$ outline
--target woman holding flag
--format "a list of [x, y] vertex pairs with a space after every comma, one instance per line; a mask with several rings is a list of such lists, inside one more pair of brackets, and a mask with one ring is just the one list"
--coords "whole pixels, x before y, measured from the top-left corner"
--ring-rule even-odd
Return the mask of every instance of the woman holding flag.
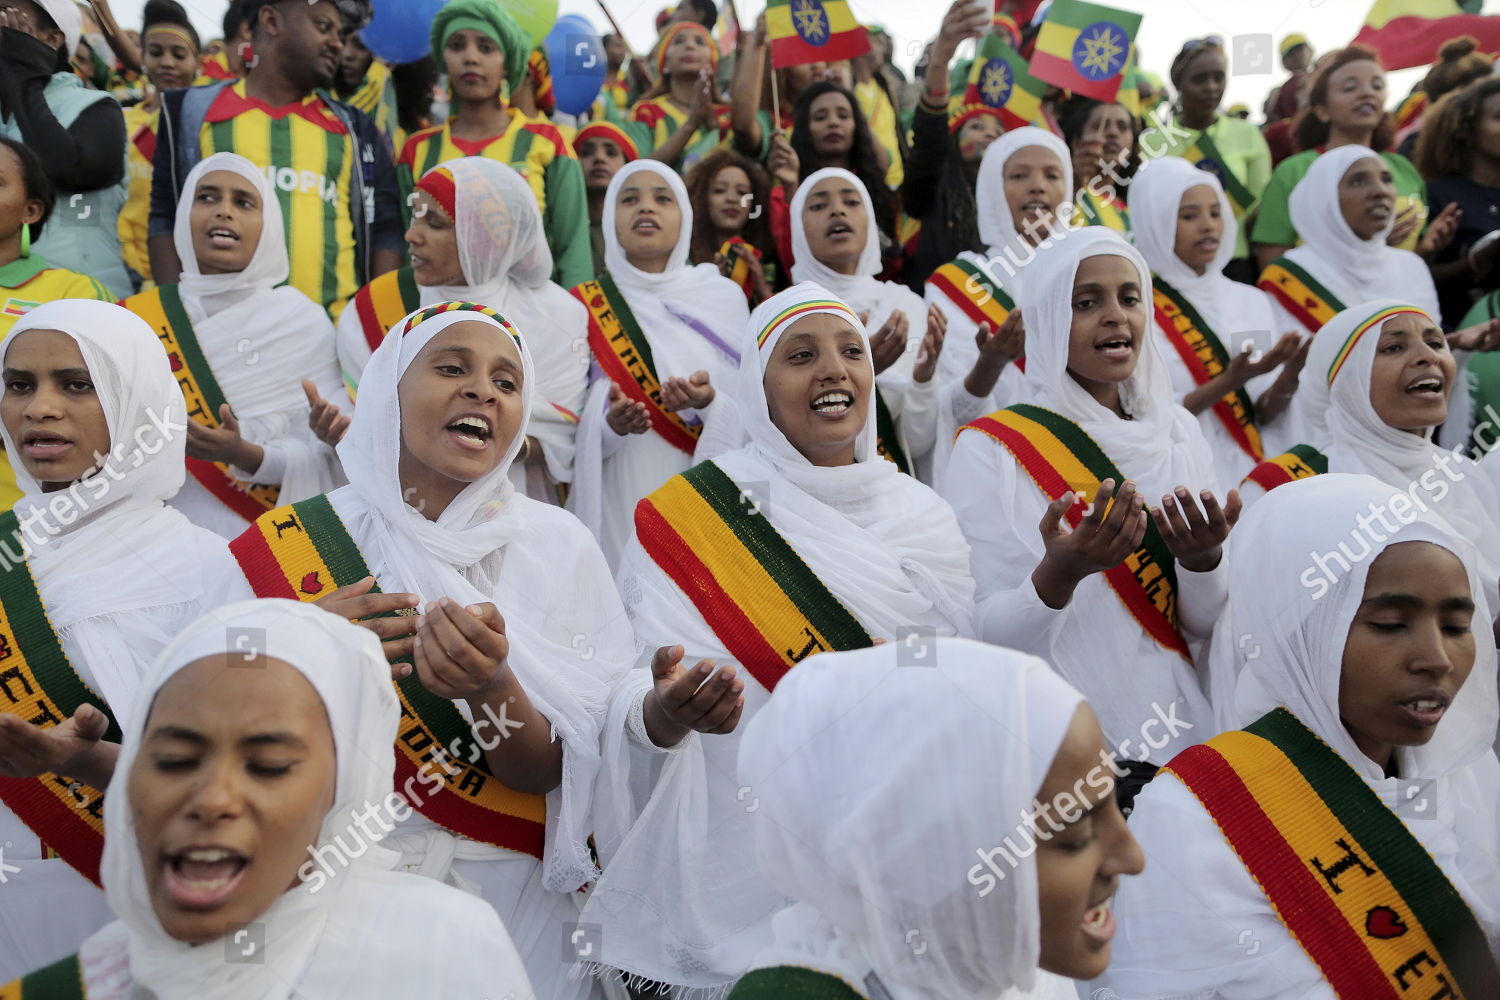
[[637, 501], [691, 464], [701, 433], [726, 406], [716, 401], [716, 393], [739, 361], [737, 333], [749, 311], [743, 291], [712, 264], [687, 263], [694, 217], [683, 182], [670, 166], [647, 158], [627, 164], [616, 173], [604, 198], [605, 274], [572, 290], [588, 311], [588, 341], [596, 368], [580, 416], [570, 508], [594, 533], [613, 567], [631, 534], [631, 516]]
[[[689, 659], [738, 664], [739, 722], [751, 720], [800, 661], [819, 650], [864, 648], [883, 640], [897, 642], [918, 663], [931, 653], [932, 636], [971, 635], [972, 591], [967, 548], [950, 509], [933, 491], [880, 457], [876, 450], [872, 348], [863, 324], [848, 305], [809, 281], [770, 298], [755, 310], [741, 340], [741, 363], [731, 387], [743, 445], [674, 477], [636, 507], [635, 534], [623, 558], [618, 580], [640, 643], [681, 643]], [[771, 918], [787, 901], [754, 867], [753, 827], [734, 771], [740, 738], [726, 728], [683, 743], [653, 780], [623, 755], [623, 727], [606, 724], [607, 789], [597, 795], [594, 828], [604, 875], [589, 897], [581, 920], [601, 926], [599, 965], [653, 981], [707, 991], [727, 986], [746, 971], [758, 950], [771, 942]], [[611, 717], [624, 714], [617, 698]]]

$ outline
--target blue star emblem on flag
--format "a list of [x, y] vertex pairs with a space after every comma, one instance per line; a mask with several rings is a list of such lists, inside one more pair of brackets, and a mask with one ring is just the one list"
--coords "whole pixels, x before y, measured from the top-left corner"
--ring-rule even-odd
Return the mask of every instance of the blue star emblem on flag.
[[1076, 71], [1089, 80], [1105, 80], [1123, 71], [1129, 52], [1129, 38], [1121, 26], [1107, 21], [1101, 21], [1091, 24], [1080, 31], [1071, 53], [1071, 61]]

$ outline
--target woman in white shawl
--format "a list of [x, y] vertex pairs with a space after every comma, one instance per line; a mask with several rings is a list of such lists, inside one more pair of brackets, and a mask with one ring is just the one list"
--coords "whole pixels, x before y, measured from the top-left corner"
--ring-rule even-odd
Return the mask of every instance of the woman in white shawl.
[[942, 494], [952, 503], [973, 551], [980, 638], [1044, 656], [1095, 705], [1110, 743], [1125, 759], [1161, 764], [1210, 717], [1195, 665], [1224, 603], [1226, 572], [1219, 549], [1239, 509], [1235, 492], [1221, 510], [1212, 456], [1196, 419], [1175, 403], [1157, 340], [1149, 331], [1150, 274], [1138, 252], [1110, 229], [1087, 226], [1042, 250], [1028, 272], [1024, 298], [1031, 405], [1015, 407], [971, 423], [959, 435]]
[[279, 201], [263, 170], [237, 154], [218, 153], [201, 160], [186, 177], [173, 237], [183, 268], [178, 284], [145, 291], [122, 302], [162, 336], [189, 399], [188, 477], [171, 503], [196, 523], [229, 540], [266, 509], [328, 491], [343, 482], [333, 450], [309, 429], [304, 379], [324, 395], [340, 392], [332, 326], [324, 309], [287, 284], [289, 264]]
[[723, 407], [715, 407], [716, 389], [729, 380], [739, 361], [737, 345], [748, 312], [743, 292], [712, 264], [688, 264], [693, 214], [682, 179], [669, 167], [656, 160], [636, 160], [617, 171], [604, 197], [605, 274], [573, 291], [590, 311], [591, 382], [580, 419], [576, 473], [568, 507], [594, 532], [611, 566], [616, 566], [630, 534], [636, 501], [692, 464], [697, 439]]
[[381, 996], [437, 1000], [488, 995], [534, 997], [505, 928], [489, 905], [448, 887], [394, 869], [399, 856], [377, 842], [406, 804], [392, 791], [393, 751], [401, 714], [378, 641], [370, 633], [317, 609], [289, 601], [247, 601], [224, 606], [193, 623], [159, 658], [136, 693], [109, 798], [104, 874], [108, 900], [118, 919], [87, 939], [78, 954], [16, 983], [22, 994], [89, 997], [93, 1000], [122, 1000], [137, 996], [273, 1000]]
[[[817, 285], [804, 282], [763, 302], [750, 317], [733, 394], [750, 443], [674, 478], [637, 508], [637, 531], [621, 563], [619, 583], [639, 641], [649, 647], [680, 642], [688, 661], [736, 662], [740, 686], [743, 718], [754, 717], [786, 670], [819, 648], [857, 648], [881, 639], [897, 640], [921, 663], [926, 641], [936, 635], [971, 635], [973, 607], [967, 548], [950, 509], [935, 493], [876, 454], [868, 337], [853, 310]], [[594, 963], [652, 981], [710, 990], [731, 984], [770, 937], [770, 917], [786, 900], [752, 869], [752, 831], [733, 776], [739, 736], [726, 733], [689, 738], [670, 755], [656, 778], [645, 770], [653, 762], [630, 761], [616, 718], [629, 708], [647, 679], [639, 669], [615, 696], [606, 733], [606, 770], [592, 819], [604, 875], [589, 898], [582, 920], [603, 928]]]
[[1295, 463], [1282, 456], [1259, 465], [1241, 487], [1247, 505], [1286, 482], [1288, 464], [1303, 468], [1320, 457], [1328, 472], [1367, 474], [1408, 495], [1417, 510], [1433, 509], [1478, 549], [1486, 602], [1500, 608], [1500, 499], [1492, 482], [1471, 459], [1434, 443], [1435, 432], [1450, 410], [1449, 395], [1464, 392], [1454, 356], [1436, 320], [1417, 306], [1391, 298], [1357, 304], [1331, 318], [1313, 342], [1308, 355], [1306, 392], [1310, 411], [1319, 415], [1313, 435], [1294, 453]]
[[[775, 939], [731, 993], [733, 1000], [798, 996], [915, 1000], [1076, 1000], [1075, 980], [1092, 980], [1108, 965], [1115, 926], [1109, 909], [1122, 875], [1140, 873], [1143, 858], [1114, 799], [1114, 780], [1098, 721], [1079, 693], [1036, 658], [969, 640], [936, 639], [927, 669], [909, 669], [898, 646], [816, 655], [794, 673], [747, 728], [740, 747], [739, 778], [751, 802], [757, 859], [767, 880], [797, 902], [774, 918]], [[893, 718], [926, 719], [892, 739]]]
[[934, 483], [942, 482], [956, 430], [967, 422], [1026, 398], [1024, 321], [1019, 307], [1028, 264], [1035, 259], [1038, 246], [1064, 232], [1074, 211], [1071, 154], [1063, 140], [1045, 129], [1028, 126], [1005, 132], [986, 149], [980, 164], [975, 189], [979, 234], [987, 249], [982, 253], [968, 251], [935, 272], [926, 283], [925, 300], [939, 307], [948, 321], [948, 332], [938, 371], [940, 386], [938, 440], [934, 464]]
[[508, 165], [483, 157], [467, 157], [442, 162], [420, 178], [413, 196], [413, 221], [406, 234], [413, 265], [377, 278], [360, 291], [339, 317], [337, 341], [339, 359], [350, 394], [355, 393], [371, 354], [395, 323], [420, 307], [453, 300], [479, 302], [504, 314], [525, 332], [539, 378], [528, 426], [530, 441], [522, 459], [512, 469], [511, 481], [533, 499], [560, 505], [560, 485], [572, 481], [575, 438], [588, 373], [587, 313], [580, 303], [550, 279], [553, 263], [536, 197], [526, 180]]
[[1130, 183], [1134, 242], [1153, 270], [1154, 323], [1177, 401], [1196, 415], [1213, 452], [1221, 483], [1236, 484], [1260, 460], [1297, 442], [1281, 438], [1281, 418], [1291, 400], [1306, 353], [1298, 335], [1277, 329], [1272, 300], [1264, 291], [1227, 278], [1222, 271], [1234, 254], [1238, 225], [1217, 177], [1176, 156], [1150, 160]]
[[[1226, 1000], [1291, 1000], [1398, 995], [1500, 996], [1492, 952], [1500, 942], [1500, 770], [1491, 748], [1497, 723], [1496, 659], [1477, 561], [1468, 542], [1370, 477], [1330, 474], [1279, 488], [1246, 514], [1231, 544], [1236, 567], [1229, 589], [1241, 633], [1236, 725], [1252, 727], [1189, 749], [1139, 795], [1130, 824], [1150, 860], [1145, 876], [1123, 886], [1116, 903], [1120, 926], [1113, 965], [1101, 983], [1121, 999], [1211, 995]], [[1289, 866], [1251, 871], [1233, 846], [1243, 829], [1217, 822], [1200, 797], [1220, 809], [1248, 808], [1266, 817], [1253, 843], [1271, 854], [1285, 837], [1297, 837]], [[1298, 762], [1316, 761], [1325, 783], [1309, 798]], [[1204, 769], [1219, 758], [1230, 780], [1215, 788], [1202, 783]], [[1351, 900], [1347, 911], [1337, 910], [1335, 892]]]
[[927, 306], [905, 284], [877, 280], [881, 265], [878, 230], [869, 193], [857, 176], [842, 168], [822, 168], [801, 182], [790, 206], [793, 281], [816, 283], [853, 308], [871, 331], [871, 353], [879, 391], [877, 437], [880, 453], [911, 474], [926, 470], [937, 439], [936, 372], [947, 323], [940, 310]]
[[[6, 376], [0, 407], [5, 447], [24, 493], [0, 532], [1, 597], [7, 614], [0, 645], [8, 655], [0, 707], [1, 843], [9, 866], [0, 918], [0, 979], [6, 980], [76, 950], [83, 939], [110, 918], [98, 887], [100, 805], [115, 759], [121, 725], [152, 659], [206, 607], [203, 595], [238, 573], [221, 539], [166, 504], [184, 483], [185, 411], [183, 398], [158, 339], [142, 321], [120, 306], [95, 301], [57, 300], [29, 312], [0, 343]], [[47, 846], [30, 824], [42, 821], [33, 792], [41, 785], [60, 789], [67, 819]], [[26, 671], [76, 671], [70, 686], [14, 675], [18, 652], [26, 658]], [[29, 591], [32, 609], [46, 609], [39, 629], [17, 636]]]
[[[1376, 153], [1364, 146], [1340, 146], [1318, 157], [1291, 193], [1289, 205], [1295, 227], [1305, 242], [1274, 261], [1262, 274], [1258, 284], [1274, 298], [1278, 312], [1275, 329], [1298, 330], [1311, 337], [1334, 314], [1350, 306], [1388, 296], [1413, 304], [1432, 316], [1440, 316], [1437, 296], [1427, 264], [1415, 253], [1386, 245], [1386, 238], [1394, 222], [1395, 191], [1389, 168]], [[1461, 374], [1471, 352], [1500, 347], [1500, 322], [1492, 321], [1451, 334], [1450, 340]], [[1471, 407], [1468, 391], [1451, 394], [1449, 417], [1439, 438], [1446, 447], [1458, 446], [1469, 434]], [[1293, 399], [1285, 432], [1294, 440], [1306, 440], [1318, 426], [1310, 401]]]
[[[596, 542], [570, 513], [527, 497], [511, 486], [508, 470], [524, 442], [535, 393], [534, 365], [516, 328], [487, 306], [454, 302], [427, 307], [396, 326], [376, 350], [364, 372], [358, 406], [338, 450], [351, 484], [323, 498], [329, 515], [310, 504], [270, 513], [230, 546], [259, 596], [322, 596], [321, 606], [348, 618], [397, 613], [366, 624], [383, 638], [401, 677], [399, 691], [412, 718], [397, 747], [398, 765], [412, 775], [401, 788], [415, 809], [389, 839], [408, 869], [480, 894], [497, 909], [513, 936], [539, 997], [579, 997], [585, 984], [567, 982], [557, 948], [578, 912], [572, 894], [597, 875], [588, 847], [590, 797], [599, 763], [600, 731], [611, 689], [635, 657], [630, 628]], [[284, 534], [309, 536], [320, 552], [343, 551], [344, 574], [328, 563], [295, 563], [295, 554], [276, 550]], [[265, 573], [267, 546], [277, 570]], [[326, 569], [338, 591], [315, 574]]]

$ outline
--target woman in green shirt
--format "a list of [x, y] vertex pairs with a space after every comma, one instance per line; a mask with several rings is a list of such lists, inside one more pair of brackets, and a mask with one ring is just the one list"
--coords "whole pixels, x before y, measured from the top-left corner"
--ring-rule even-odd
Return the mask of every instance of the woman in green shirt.
[[1360, 45], [1351, 45], [1331, 55], [1312, 80], [1308, 106], [1295, 122], [1294, 137], [1301, 151], [1278, 164], [1263, 193], [1251, 237], [1260, 269], [1300, 242], [1288, 209], [1288, 197], [1316, 158], [1328, 149], [1349, 145], [1364, 145], [1378, 152], [1389, 167], [1397, 191], [1396, 222], [1388, 238], [1389, 245], [1420, 252], [1419, 239], [1427, 213], [1424, 181], [1412, 162], [1391, 151], [1394, 125], [1384, 106], [1387, 95], [1385, 74], [1375, 51]]

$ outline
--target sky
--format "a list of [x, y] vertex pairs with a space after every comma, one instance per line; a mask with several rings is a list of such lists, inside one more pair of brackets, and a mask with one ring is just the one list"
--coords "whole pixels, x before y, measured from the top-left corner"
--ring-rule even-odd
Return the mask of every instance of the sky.
[[[1360, 28], [1372, 0], [1115, 0], [1115, 5], [1145, 14], [1137, 43], [1144, 66], [1165, 78], [1170, 62], [1184, 40], [1214, 33], [1224, 38], [1232, 55], [1236, 50], [1235, 35], [1271, 35], [1270, 65], [1252, 66], [1249, 59], [1231, 60], [1231, 76], [1225, 96], [1225, 106], [1240, 101], [1249, 104], [1257, 121], [1265, 93], [1283, 77], [1273, 48], [1284, 35], [1294, 31], [1304, 33], [1318, 52], [1346, 44]], [[861, 23], [884, 25], [895, 41], [895, 62], [907, 71], [918, 58], [926, 41], [936, 32], [946, 7], [941, 0], [849, 0], [851, 10]], [[655, 39], [654, 18], [667, 0], [605, 0], [635, 51], [646, 51]], [[217, 37], [224, 6], [221, 0], [182, 0], [203, 37]], [[559, 14], [582, 14], [603, 31], [607, 25], [596, 0], [559, 0]], [[1391, 74], [1387, 85], [1392, 105], [1398, 103], [1426, 70], [1414, 69]], [[116, 0], [112, 7], [123, 26], [138, 26], [142, 0]], [[764, 6], [764, 0], [736, 0], [743, 24], [751, 25]], [[1485, 0], [1484, 12], [1500, 14], [1500, 0]], [[376, 5], [404, 0], [373, 0]], [[1241, 47], [1252, 48], [1258, 43], [1240, 42]]]

